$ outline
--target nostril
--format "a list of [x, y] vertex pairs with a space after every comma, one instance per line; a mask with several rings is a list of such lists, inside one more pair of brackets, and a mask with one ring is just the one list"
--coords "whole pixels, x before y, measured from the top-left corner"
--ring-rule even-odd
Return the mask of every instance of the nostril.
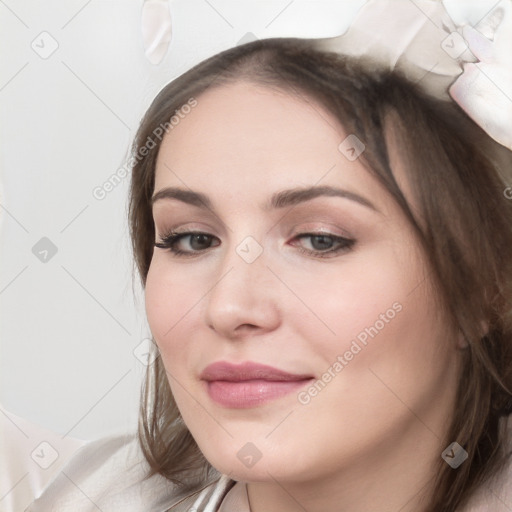
[[254, 330], [258, 328], [259, 327], [253, 324], [245, 324], [238, 326], [235, 330], [235, 332], [239, 334], [247, 331], [249, 332]]

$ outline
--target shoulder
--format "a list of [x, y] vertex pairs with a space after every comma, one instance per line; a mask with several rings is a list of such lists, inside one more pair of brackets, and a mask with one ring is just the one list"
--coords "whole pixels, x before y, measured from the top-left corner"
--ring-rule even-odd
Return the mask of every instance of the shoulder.
[[0, 473], [0, 509], [7, 512], [24, 510], [27, 505], [35, 498], [63, 467], [65, 463], [87, 441], [67, 436], [63, 437], [59, 434], [15, 414], [0, 406], [0, 452], [1, 456]]
[[24, 512], [89, 512], [106, 509], [110, 512], [127, 512], [144, 510], [148, 512], [162, 512], [176, 500], [175, 486], [171, 482], [159, 475], [146, 479], [148, 467], [139, 446], [136, 433], [115, 435], [88, 442], [75, 453], [37, 499]]

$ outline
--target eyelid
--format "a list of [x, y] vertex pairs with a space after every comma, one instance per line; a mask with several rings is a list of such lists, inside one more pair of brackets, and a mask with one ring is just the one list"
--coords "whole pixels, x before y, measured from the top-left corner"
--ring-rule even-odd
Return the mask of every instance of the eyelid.
[[203, 224], [202, 226], [192, 223], [186, 223], [182, 224], [178, 223], [167, 225], [163, 222], [160, 230], [155, 222], [155, 234], [161, 236], [167, 233], [172, 232], [181, 234], [185, 233], [194, 232], [210, 234], [214, 236], [220, 237], [221, 235], [216, 235], [214, 234], [217, 230], [211, 226]]
[[[303, 224], [297, 224], [290, 230], [284, 230], [283, 236], [287, 238], [296, 236], [300, 234], [308, 233], [332, 235], [347, 238], [353, 238], [349, 232], [329, 222], [321, 221], [316, 221]], [[209, 226], [202, 226], [186, 223], [181, 225], [165, 227], [163, 225], [161, 229], [156, 228], [155, 231], [157, 235], [162, 236], [172, 231], [178, 234], [181, 234], [193, 232], [204, 233], [219, 238], [221, 238], [223, 234], [215, 234], [216, 230]], [[271, 228], [268, 232], [274, 228]]]
[[298, 227], [295, 227], [288, 236], [292, 236], [291, 237], [306, 233], [321, 234], [336, 236], [346, 238], [353, 238], [351, 234], [347, 232], [347, 231], [333, 225], [326, 227], [326, 222], [321, 223], [317, 222], [316, 223], [302, 224]]

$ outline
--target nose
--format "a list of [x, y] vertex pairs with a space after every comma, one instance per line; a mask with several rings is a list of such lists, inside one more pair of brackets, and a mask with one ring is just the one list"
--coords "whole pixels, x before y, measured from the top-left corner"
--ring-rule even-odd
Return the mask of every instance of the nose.
[[219, 266], [218, 273], [210, 291], [205, 298], [206, 303], [205, 312], [205, 323], [221, 337], [233, 340], [244, 338], [269, 332], [275, 329], [280, 325], [281, 319], [277, 295], [279, 283], [267, 266], [267, 260], [265, 250], [252, 262], [241, 252], [237, 252], [235, 247], [230, 247]]

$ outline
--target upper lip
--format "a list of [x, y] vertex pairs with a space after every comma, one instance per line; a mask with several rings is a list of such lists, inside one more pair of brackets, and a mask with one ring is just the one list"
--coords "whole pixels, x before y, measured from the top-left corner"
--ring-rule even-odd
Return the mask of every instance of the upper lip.
[[312, 375], [302, 374], [294, 374], [263, 364], [252, 362], [247, 362], [240, 364], [236, 364], [220, 361], [209, 365], [200, 373], [200, 379], [207, 381], [230, 381], [235, 382], [253, 380], [282, 381], [298, 381], [312, 378]]

